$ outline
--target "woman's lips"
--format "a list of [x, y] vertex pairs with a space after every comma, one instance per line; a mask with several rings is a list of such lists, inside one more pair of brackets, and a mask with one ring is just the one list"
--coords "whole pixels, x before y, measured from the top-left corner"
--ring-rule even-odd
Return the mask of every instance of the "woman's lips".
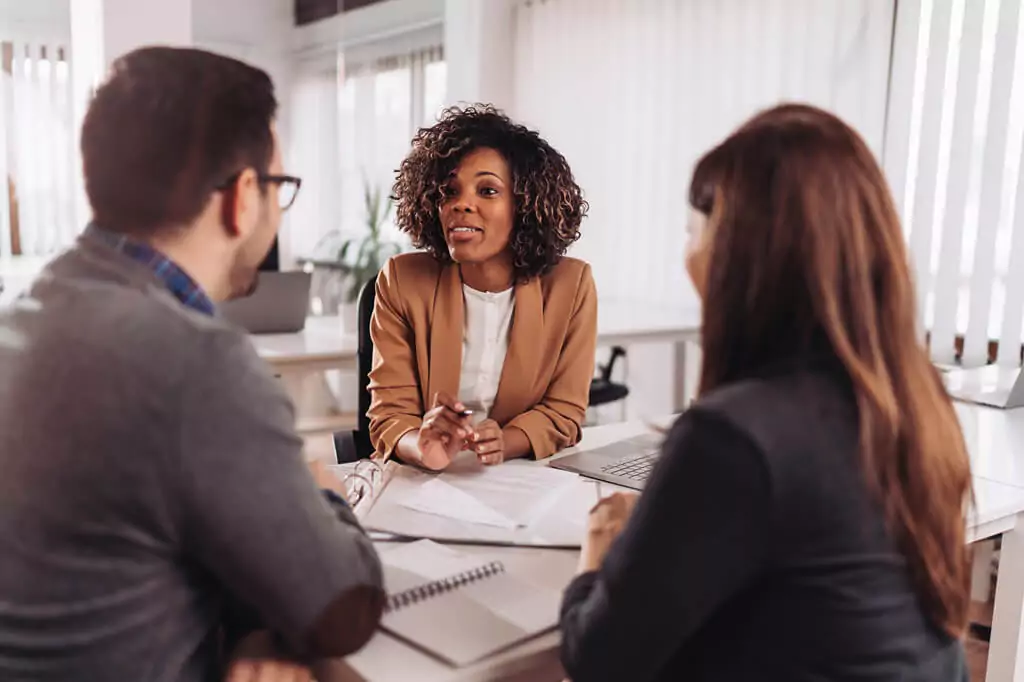
[[479, 235], [483, 235], [483, 229], [472, 226], [456, 226], [448, 229], [449, 240], [452, 242], [466, 242], [471, 241]]

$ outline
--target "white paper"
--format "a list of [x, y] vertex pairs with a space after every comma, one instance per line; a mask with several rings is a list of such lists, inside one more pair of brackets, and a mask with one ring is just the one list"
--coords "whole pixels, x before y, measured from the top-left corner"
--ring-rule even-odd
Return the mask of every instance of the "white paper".
[[517, 523], [472, 496], [439, 478], [435, 478], [420, 485], [414, 494], [399, 501], [400, 505], [418, 512], [456, 519], [470, 523], [513, 529], [517, 527]]
[[483, 467], [474, 471], [442, 473], [439, 479], [462, 491], [487, 505], [503, 517], [510, 519], [519, 527], [526, 527], [543, 515], [558, 499], [566, 488], [579, 480], [576, 474], [543, 466], [520, 463], [507, 463], [492, 467]]
[[525, 528], [544, 516], [579, 479], [575, 474], [542, 466], [519, 463], [508, 463], [492, 467], [474, 465], [469, 458], [460, 458], [450, 469], [419, 485], [414, 493], [398, 501], [401, 506], [420, 512], [449, 518], [474, 524], [495, 526], [508, 529]]
[[489, 609], [525, 632], [537, 632], [548, 628], [550, 624], [558, 622], [559, 614], [560, 595], [548, 588], [522, 583], [528, 589], [494, 589], [494, 585], [487, 582], [478, 582], [467, 585], [463, 589], [468, 596], [485, 605]]
[[476, 568], [488, 562], [480, 557], [461, 553], [429, 540], [422, 540], [400, 545], [381, 553], [382, 561], [387, 565], [415, 573], [429, 581], [447, 578]]

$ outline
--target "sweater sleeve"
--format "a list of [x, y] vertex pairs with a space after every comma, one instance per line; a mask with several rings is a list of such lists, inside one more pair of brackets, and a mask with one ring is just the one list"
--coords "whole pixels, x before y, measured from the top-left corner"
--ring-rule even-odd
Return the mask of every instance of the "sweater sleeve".
[[579, 575], [565, 592], [561, 613], [562, 663], [574, 682], [604, 679], [652, 680], [680, 648], [729, 600], [753, 580], [764, 564], [771, 522], [771, 485], [764, 459], [751, 440], [718, 417], [691, 410], [676, 423], [663, 446], [663, 453], [623, 534], [615, 541], [599, 572]]
[[347, 655], [362, 646], [373, 635], [382, 612], [384, 597], [381, 565], [373, 546], [346, 505], [332, 503], [319, 491], [302, 455], [302, 442], [294, 431], [294, 411], [287, 397], [242, 335], [215, 331], [206, 344], [196, 347], [194, 360], [185, 377], [177, 474], [177, 504], [185, 550], [231, 591], [233, 596], [258, 614], [262, 623], [285, 638], [297, 653], [315, 657]]

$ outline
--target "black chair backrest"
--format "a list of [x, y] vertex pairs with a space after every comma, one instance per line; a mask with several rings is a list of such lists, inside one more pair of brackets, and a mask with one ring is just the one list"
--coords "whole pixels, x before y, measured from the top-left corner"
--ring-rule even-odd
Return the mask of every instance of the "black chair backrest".
[[375, 302], [376, 288], [376, 277], [369, 280], [362, 288], [357, 304], [358, 324], [357, 366], [359, 378], [358, 415], [358, 431], [362, 433], [368, 442], [369, 434], [369, 420], [367, 413], [370, 407], [369, 374], [372, 368], [373, 350], [373, 343], [370, 334], [370, 329]]
[[613, 370], [618, 358], [625, 356], [626, 352], [624, 348], [620, 346], [613, 346], [611, 350], [611, 354], [607, 364], [600, 368], [600, 378], [609, 383], [611, 381]]

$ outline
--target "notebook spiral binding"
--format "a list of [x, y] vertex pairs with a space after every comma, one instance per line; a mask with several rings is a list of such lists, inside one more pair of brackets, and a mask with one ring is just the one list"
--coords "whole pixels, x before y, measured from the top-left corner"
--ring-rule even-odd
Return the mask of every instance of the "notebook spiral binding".
[[494, 576], [505, 572], [505, 568], [501, 561], [494, 561], [485, 565], [440, 580], [436, 580], [391, 596], [386, 603], [385, 612], [390, 612], [411, 606], [417, 603], [460, 588], [468, 584]]

